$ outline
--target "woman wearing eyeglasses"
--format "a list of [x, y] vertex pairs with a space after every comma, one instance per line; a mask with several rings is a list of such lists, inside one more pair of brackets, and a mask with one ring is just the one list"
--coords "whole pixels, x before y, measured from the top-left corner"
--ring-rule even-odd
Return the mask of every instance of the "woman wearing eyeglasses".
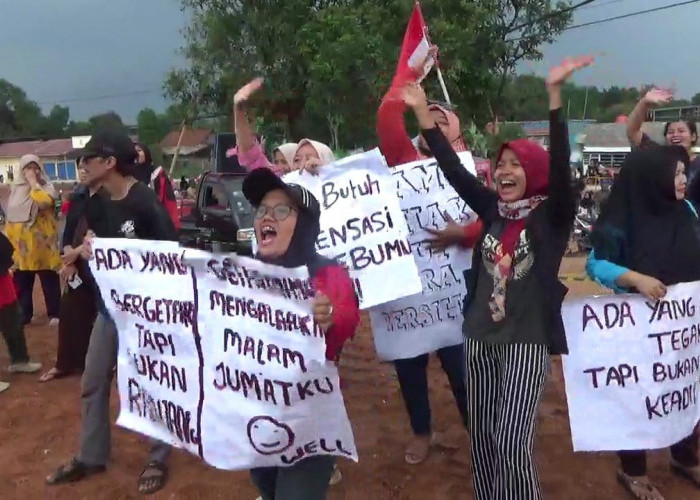
[[[315, 249], [315, 243], [320, 231], [320, 205], [311, 193], [301, 186], [285, 183], [268, 168], [259, 168], [249, 174], [243, 184], [243, 193], [256, 210], [254, 228], [259, 247], [255, 257], [264, 262], [289, 268], [304, 266], [308, 268], [316, 295], [313, 306], [314, 321], [325, 331], [326, 357], [329, 362], [336, 362], [344, 342], [353, 336], [359, 322], [359, 303], [347, 270], [335, 261], [320, 256]], [[290, 467], [274, 467], [253, 469], [251, 473], [252, 479], [259, 491], [263, 500], [274, 500], [278, 498], [306, 500], [324, 500], [335, 465], [335, 458], [331, 456], [311, 456]]]

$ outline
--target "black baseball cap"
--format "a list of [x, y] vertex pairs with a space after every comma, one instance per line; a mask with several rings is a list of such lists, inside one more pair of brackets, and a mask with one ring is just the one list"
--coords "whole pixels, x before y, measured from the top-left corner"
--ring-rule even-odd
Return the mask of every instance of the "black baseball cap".
[[317, 221], [320, 220], [321, 211], [319, 202], [309, 190], [297, 184], [290, 183], [286, 183], [271, 170], [268, 168], [257, 168], [248, 174], [244, 180], [242, 187], [243, 193], [247, 200], [256, 208], [260, 205], [265, 195], [272, 190], [279, 189], [283, 190], [294, 202], [298, 209], [305, 212]]
[[74, 152], [83, 158], [100, 157], [115, 157], [119, 166], [129, 166], [135, 163], [138, 156], [134, 144], [129, 136], [125, 133], [113, 130], [105, 130], [96, 132], [82, 149]]

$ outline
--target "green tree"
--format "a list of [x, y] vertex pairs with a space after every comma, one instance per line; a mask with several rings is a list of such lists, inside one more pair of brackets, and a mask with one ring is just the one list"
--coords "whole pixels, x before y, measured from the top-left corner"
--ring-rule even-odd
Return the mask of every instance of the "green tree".
[[81, 136], [92, 135], [95, 130], [94, 124], [90, 122], [80, 121], [70, 121], [67, 126], [67, 135], [74, 136]]
[[137, 120], [137, 124], [139, 140], [149, 145], [153, 145], [158, 144], [168, 131], [169, 127], [167, 123], [167, 118], [159, 115], [151, 108], [145, 108], [138, 113]]
[[[225, 0], [181, 0], [182, 6], [190, 12], [191, 23], [185, 32], [184, 54], [189, 63], [188, 69], [172, 71], [166, 82], [167, 94], [178, 102], [188, 103], [196, 96], [198, 110], [229, 113], [232, 92], [254, 76], [266, 77], [266, 90], [257, 104], [266, 119], [284, 122], [291, 138], [314, 134], [336, 143], [350, 144], [374, 142], [374, 118], [379, 101], [393, 75], [403, 34], [413, 3], [405, 0], [270, 0], [251, 2], [232, 2]], [[570, 12], [558, 13], [571, 2], [543, 0], [444, 0], [424, 4], [424, 12], [433, 41], [441, 47], [440, 63], [453, 101], [460, 113], [484, 121], [494, 112], [500, 113], [501, 98], [508, 78], [520, 60], [541, 58], [540, 46], [555, 39], [570, 20]], [[435, 78], [427, 82], [431, 95], [440, 95]]]
[[0, 79], [0, 135], [4, 137], [24, 137], [38, 134], [43, 123], [44, 117], [37, 103], [29, 99], [24, 90], [3, 79]]
[[49, 138], [61, 138], [65, 136], [68, 130], [70, 114], [69, 108], [58, 105], [54, 105], [49, 114], [44, 120], [41, 128], [43, 133], [42, 134]]

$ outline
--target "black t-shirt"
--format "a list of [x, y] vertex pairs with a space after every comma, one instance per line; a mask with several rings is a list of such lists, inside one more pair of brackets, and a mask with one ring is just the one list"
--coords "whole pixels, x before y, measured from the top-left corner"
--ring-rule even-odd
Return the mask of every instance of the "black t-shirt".
[[156, 194], [147, 186], [139, 182], [133, 185], [126, 196], [120, 200], [106, 200], [106, 211], [103, 223], [98, 223], [93, 229], [98, 237], [115, 238], [127, 238], [151, 240], [161, 240], [178, 241], [177, 233], [169, 215], [157, 198]]
[[104, 220], [107, 200], [107, 195], [103, 188], [91, 196], [87, 187], [81, 187], [71, 199], [71, 205], [67, 214], [61, 247], [70, 246], [75, 247], [80, 245], [88, 229], [95, 231]]
[[494, 321], [491, 314], [490, 305], [491, 296], [494, 291], [494, 273], [496, 269], [501, 235], [505, 227], [505, 220], [499, 219], [493, 223], [481, 246], [482, 257], [471, 306], [467, 309], [463, 330], [464, 335], [474, 340], [492, 344], [530, 344], [547, 345], [548, 341], [547, 323], [541, 303], [543, 303], [537, 276], [532, 272], [535, 256], [527, 229], [521, 233], [512, 258], [511, 273], [506, 285], [505, 300], [505, 317], [500, 321]]

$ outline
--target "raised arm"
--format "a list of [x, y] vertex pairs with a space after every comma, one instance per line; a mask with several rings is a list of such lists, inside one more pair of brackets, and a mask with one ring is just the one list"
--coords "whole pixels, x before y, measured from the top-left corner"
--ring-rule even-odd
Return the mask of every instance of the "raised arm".
[[567, 123], [561, 116], [562, 101], [561, 94], [562, 86], [575, 71], [593, 63], [593, 57], [584, 56], [574, 59], [568, 59], [562, 64], [551, 69], [547, 83], [549, 96], [550, 140], [550, 162], [547, 213], [552, 224], [560, 228], [568, 228], [573, 222], [575, 216], [576, 204], [575, 194], [573, 189], [570, 162], [570, 148]]
[[234, 96], [234, 114], [236, 141], [239, 154], [245, 154], [256, 142], [256, 140], [253, 129], [249, 123], [246, 111], [246, 105], [251, 96], [262, 87], [263, 82], [263, 78], [256, 78], [238, 90]]
[[479, 217], [488, 220], [496, 214], [498, 195], [486, 187], [464, 167], [456, 153], [441, 131], [436, 125], [429, 111], [425, 94], [422, 88], [417, 83], [409, 83], [404, 89], [404, 102], [414, 110], [421, 128], [421, 132], [447, 180], [459, 195]]
[[234, 114], [236, 141], [236, 147], [226, 152], [227, 157], [236, 155], [240, 165], [248, 170], [264, 167], [269, 168], [279, 174], [277, 170], [268, 159], [262, 146], [256, 138], [254, 129], [251, 125], [248, 118], [246, 108], [250, 97], [262, 87], [263, 81], [261, 78], [256, 78], [237, 91], [234, 97]]
[[377, 132], [380, 150], [387, 161], [389, 167], [408, 163], [418, 159], [418, 152], [409, 135], [405, 125], [404, 117], [407, 107], [403, 95], [405, 85], [411, 82], [417, 82], [423, 73], [426, 65], [431, 58], [435, 58], [437, 54], [437, 46], [431, 46], [424, 60], [420, 62], [414, 67], [406, 66], [398, 69], [390, 88], [380, 104], [377, 114]]
[[646, 118], [647, 112], [650, 107], [669, 102], [673, 99], [673, 95], [670, 91], [654, 88], [647, 92], [644, 96], [637, 104], [628, 117], [627, 126], [627, 133], [630, 143], [635, 146], [641, 146], [645, 135], [641, 130]]

